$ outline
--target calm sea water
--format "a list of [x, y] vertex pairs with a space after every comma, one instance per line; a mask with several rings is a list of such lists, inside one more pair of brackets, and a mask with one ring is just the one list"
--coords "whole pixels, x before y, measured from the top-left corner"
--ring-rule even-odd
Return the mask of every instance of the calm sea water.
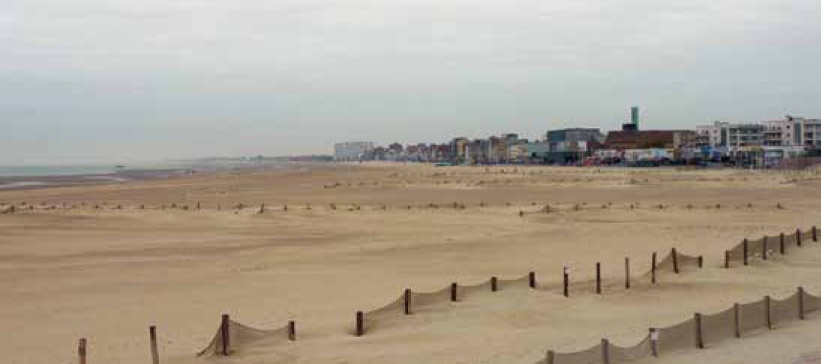
[[0, 166], [0, 177], [12, 177], [43, 176], [63, 176], [93, 174], [106, 174], [116, 172], [117, 168], [113, 165], [62, 165], [60, 166]]

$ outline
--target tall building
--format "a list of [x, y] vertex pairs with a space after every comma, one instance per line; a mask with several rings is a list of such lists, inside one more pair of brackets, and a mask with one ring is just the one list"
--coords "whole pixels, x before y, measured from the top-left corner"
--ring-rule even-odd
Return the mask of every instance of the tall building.
[[638, 106], [634, 106], [632, 107], [631, 108], [631, 123], [635, 125], [637, 130], [638, 129], [639, 119], [639, 108]]

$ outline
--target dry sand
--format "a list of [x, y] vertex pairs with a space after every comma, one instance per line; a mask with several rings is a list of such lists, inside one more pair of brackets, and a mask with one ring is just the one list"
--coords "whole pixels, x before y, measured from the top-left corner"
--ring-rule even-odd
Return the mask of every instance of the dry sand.
[[[804, 248], [797, 254], [730, 270], [719, 269], [724, 251], [742, 239], [817, 225], [821, 198], [821, 183], [816, 172], [789, 173], [728, 170], [617, 169], [525, 167], [443, 167], [373, 164], [365, 165], [301, 166], [279, 171], [219, 173], [112, 185], [0, 192], [0, 202], [18, 204], [18, 213], [0, 215], [0, 308], [0, 320], [6, 328], [3, 363], [74, 363], [78, 337], [89, 338], [89, 363], [150, 363], [147, 326], [158, 325], [162, 363], [197, 362], [193, 357], [215, 334], [221, 313], [230, 313], [236, 321], [259, 328], [275, 328], [296, 319], [299, 339], [221, 361], [249, 363], [534, 363], [549, 349], [568, 351], [589, 347], [605, 336], [621, 346], [634, 343], [652, 326], [663, 326], [687, 319], [695, 312], [715, 312], [737, 302], [789, 295], [800, 285], [821, 296], [821, 244]], [[351, 335], [355, 310], [372, 310], [396, 299], [406, 286], [419, 291], [434, 291], [454, 282], [473, 285], [494, 276], [513, 279], [535, 270], [541, 285], [560, 280], [563, 265], [571, 266], [573, 279], [590, 278], [596, 261], [602, 262], [604, 277], [620, 280], [625, 256], [632, 258], [634, 272], [647, 270], [652, 251], [667, 252], [671, 247], [706, 258], [704, 270], [663, 278], [658, 286], [639, 285], [632, 289], [610, 288], [602, 296], [576, 291], [570, 299], [543, 291], [513, 288], [479, 294], [464, 302], [440, 305], [388, 321], [359, 338]], [[821, 318], [698, 352], [683, 352], [656, 361], [673, 362], [791, 363], [820, 351]], [[23, 201], [35, 209], [19, 208]], [[246, 209], [231, 209], [241, 202]]]

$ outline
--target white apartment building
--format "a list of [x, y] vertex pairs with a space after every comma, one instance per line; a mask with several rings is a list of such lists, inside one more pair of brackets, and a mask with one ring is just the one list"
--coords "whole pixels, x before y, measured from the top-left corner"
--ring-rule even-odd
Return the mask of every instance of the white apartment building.
[[362, 155], [374, 149], [374, 142], [345, 142], [343, 143], [336, 143], [334, 146], [334, 159], [337, 161], [352, 161], [359, 160]]
[[735, 148], [753, 146], [759, 146], [763, 145], [763, 136], [764, 126], [759, 124], [737, 123], [721, 122], [717, 121], [710, 125], [696, 126], [696, 133], [712, 147], [727, 147], [731, 149]]
[[767, 146], [788, 146], [812, 148], [821, 148], [821, 119], [812, 119], [789, 117], [783, 120], [770, 120], [762, 122], [764, 126], [763, 143]]

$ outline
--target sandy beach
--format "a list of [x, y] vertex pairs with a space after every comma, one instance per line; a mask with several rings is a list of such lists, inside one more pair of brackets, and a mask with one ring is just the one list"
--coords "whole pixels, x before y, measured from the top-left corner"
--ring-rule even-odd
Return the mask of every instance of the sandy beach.
[[[821, 182], [817, 171], [778, 171], [534, 167], [449, 167], [373, 163], [369, 164], [299, 165], [284, 169], [227, 171], [109, 184], [0, 191], [0, 211], [16, 211], [0, 215], [1, 320], [9, 327], [4, 363], [76, 363], [78, 338], [88, 338], [88, 363], [150, 363], [148, 326], [157, 325], [161, 363], [536, 363], [548, 350], [571, 351], [589, 347], [605, 337], [620, 345], [634, 344], [651, 328], [688, 320], [694, 312], [715, 313], [735, 303], [791, 295], [798, 286], [821, 296], [821, 243], [808, 243], [795, 253], [724, 270], [723, 253], [743, 240], [816, 226], [821, 205]], [[652, 362], [788, 363], [807, 362], [820, 352], [821, 316], [794, 325], [699, 350], [681, 351]], [[591, 278], [597, 261], [608, 284], [601, 295], [572, 285], [571, 297], [511, 283], [497, 292], [479, 291], [460, 303], [438, 302], [408, 316], [397, 314], [369, 323], [365, 336], [353, 336], [355, 311], [371, 311], [394, 301], [407, 287], [417, 292], [437, 291], [457, 282], [461, 285], [481, 284], [494, 275], [505, 281], [535, 272], [540, 286], [559, 284], [564, 266], [570, 267], [573, 282]], [[230, 357], [196, 358], [216, 333], [223, 312], [239, 323], [262, 329], [280, 328], [292, 319], [297, 323], [297, 341], [277, 340]], [[655, 286], [638, 274], [649, 270], [651, 253], [666, 254], [672, 247], [687, 255], [704, 256], [704, 267], [676, 274], [664, 273]], [[626, 256], [636, 276], [632, 289], [621, 287]]]

